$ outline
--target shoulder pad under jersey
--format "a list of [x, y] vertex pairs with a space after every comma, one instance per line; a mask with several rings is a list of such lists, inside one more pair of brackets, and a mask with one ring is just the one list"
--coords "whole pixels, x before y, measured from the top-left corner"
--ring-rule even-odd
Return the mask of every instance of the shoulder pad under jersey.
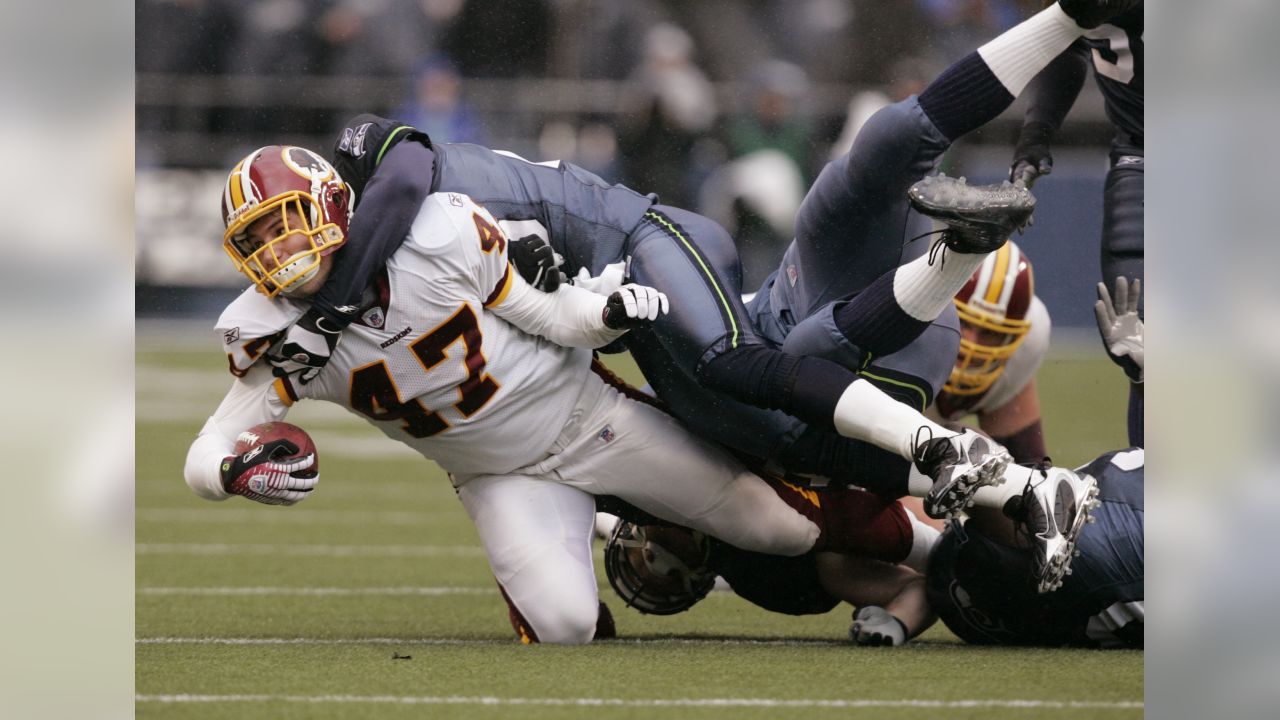
[[228, 356], [230, 372], [237, 377], [243, 377], [252, 366], [265, 355], [268, 348], [283, 337], [285, 332], [304, 312], [304, 308], [299, 304], [286, 301], [268, 299], [253, 288], [248, 288], [225, 309], [217, 321], [216, 328]]

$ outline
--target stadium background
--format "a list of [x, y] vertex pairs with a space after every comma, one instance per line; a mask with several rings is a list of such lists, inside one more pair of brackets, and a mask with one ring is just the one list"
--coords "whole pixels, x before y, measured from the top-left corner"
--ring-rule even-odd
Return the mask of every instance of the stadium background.
[[[911, 716], [941, 707], [952, 717], [1018, 715], [1018, 701], [1120, 716], [1141, 712], [1142, 654], [965, 649], [939, 627], [909, 653], [873, 662], [840, 643], [848, 610], [803, 620], [768, 615], [720, 593], [684, 616], [653, 620], [624, 609], [604, 586], [624, 636], [654, 639], [651, 647], [607, 646], [588, 654], [519, 655], [469, 525], [440, 474], [337, 407], [299, 407], [289, 418], [313, 432], [324, 459], [326, 484], [305, 506], [289, 510], [202, 502], [183, 487], [179, 473], [187, 445], [230, 382], [211, 332], [212, 320], [244, 284], [222, 254], [217, 202], [227, 169], [247, 152], [265, 143], [299, 143], [327, 154], [343, 120], [362, 111], [390, 114], [426, 128], [437, 141], [477, 141], [537, 160], [560, 158], [722, 220], [742, 240], [751, 290], [787, 238], [786, 214], [849, 126], [879, 104], [915, 91], [937, 71], [1034, 10], [1037, 0], [736, 0], [603, 2], [587, 0], [141, 0], [136, 4], [137, 682], [139, 715], [219, 716], [259, 697], [342, 695], [322, 710], [340, 716], [352, 696], [418, 697], [469, 718], [487, 703], [495, 717], [520, 703], [522, 715], [556, 714], [584, 699], [626, 700], [604, 714], [618, 717], [664, 701], [715, 698], [773, 699], [751, 712], [848, 712], [850, 695]], [[1047, 437], [1057, 460], [1071, 464], [1123, 443], [1123, 379], [1102, 357], [1091, 318], [1109, 126], [1090, 80], [1055, 147], [1055, 172], [1039, 184], [1036, 223], [1019, 241], [1036, 265], [1037, 289], [1054, 318], [1053, 351], [1040, 376]], [[1006, 115], [959, 143], [945, 159], [946, 172], [992, 182], [1006, 173], [1023, 106], [1018, 102]], [[180, 708], [160, 697], [247, 697]], [[934, 683], [919, 683], [938, 664], [965, 667]], [[626, 670], [646, 666], [649, 680], [638, 688]], [[783, 119], [772, 134], [761, 129], [765, 112]], [[815, 661], [832, 682], [808, 683]], [[986, 705], [927, 705], [967, 699], [991, 700]], [[454, 697], [498, 697], [494, 703], [446, 701]], [[755, 639], [799, 638], [761, 647]]]

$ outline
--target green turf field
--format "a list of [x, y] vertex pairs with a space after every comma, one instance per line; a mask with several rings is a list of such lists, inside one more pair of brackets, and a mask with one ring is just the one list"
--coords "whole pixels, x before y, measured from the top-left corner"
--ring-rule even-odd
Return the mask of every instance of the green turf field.
[[[323, 482], [315, 497], [290, 509], [260, 506], [238, 498], [214, 504], [195, 497], [181, 480], [186, 448], [231, 381], [215, 345], [191, 351], [153, 331], [140, 336], [137, 371], [136, 693], [138, 717], [194, 718], [297, 717], [568, 718], [673, 717], [683, 718], [834, 717], [916, 718], [1139, 717], [1143, 712], [1142, 652], [974, 648], [961, 645], [940, 624], [904, 649], [858, 648], [844, 641], [850, 610], [845, 606], [821, 617], [795, 618], [768, 613], [719, 591], [687, 613], [667, 618], [645, 617], [625, 608], [601, 577], [602, 597], [613, 609], [621, 639], [579, 648], [518, 646], [474, 533], [442, 473], [338, 407], [301, 403], [288, 418], [309, 430], [320, 448]], [[1076, 464], [1123, 443], [1124, 384], [1119, 371], [1094, 355], [1066, 355], [1048, 359], [1039, 378], [1049, 445], [1057, 464]], [[621, 374], [635, 381], [634, 367], [620, 366]]]

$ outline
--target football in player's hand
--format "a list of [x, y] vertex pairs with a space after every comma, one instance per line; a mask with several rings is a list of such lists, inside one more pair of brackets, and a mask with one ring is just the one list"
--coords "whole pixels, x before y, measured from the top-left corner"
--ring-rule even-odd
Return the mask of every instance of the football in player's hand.
[[234, 449], [235, 454], [241, 456], [259, 446], [281, 440], [288, 441], [297, 447], [297, 452], [289, 453], [286, 448], [277, 446], [268, 460], [274, 462], [283, 462], [304, 457], [308, 455], [315, 455], [315, 461], [308, 469], [294, 472], [294, 477], [315, 477], [318, 473], [318, 455], [315, 444], [307, 432], [298, 426], [284, 422], [267, 422], [253, 426], [240, 433], [237, 437]]

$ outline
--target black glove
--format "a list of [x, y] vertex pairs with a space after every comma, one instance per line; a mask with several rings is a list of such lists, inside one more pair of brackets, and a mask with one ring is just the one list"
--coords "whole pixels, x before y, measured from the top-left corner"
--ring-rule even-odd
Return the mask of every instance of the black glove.
[[305, 385], [315, 378], [328, 362], [341, 334], [341, 329], [334, 327], [333, 323], [313, 309], [308, 309], [288, 331], [278, 354], [269, 356], [275, 375], [284, 377], [297, 372], [301, 384]]
[[567, 282], [567, 278], [558, 266], [556, 255], [550, 244], [538, 235], [531, 234], [508, 242], [508, 255], [522, 278], [537, 289], [549, 293], [555, 291], [561, 283]]
[[1039, 177], [1052, 173], [1053, 163], [1050, 146], [1054, 131], [1050, 124], [1040, 121], [1030, 121], [1023, 125], [1016, 147], [1009, 179], [1015, 183], [1021, 181], [1027, 188], [1031, 188]]
[[610, 329], [634, 328], [653, 322], [658, 316], [667, 312], [669, 307], [667, 297], [662, 293], [644, 285], [628, 284], [608, 296], [602, 315], [603, 324]]
[[311, 454], [300, 458], [294, 457], [299, 451], [298, 445], [286, 440], [277, 440], [264, 443], [240, 455], [227, 456], [220, 465], [220, 474], [224, 488], [228, 493], [242, 496], [260, 503], [275, 505], [291, 505], [304, 498], [316, 487], [319, 478], [317, 472], [309, 471], [315, 463], [315, 456]]

